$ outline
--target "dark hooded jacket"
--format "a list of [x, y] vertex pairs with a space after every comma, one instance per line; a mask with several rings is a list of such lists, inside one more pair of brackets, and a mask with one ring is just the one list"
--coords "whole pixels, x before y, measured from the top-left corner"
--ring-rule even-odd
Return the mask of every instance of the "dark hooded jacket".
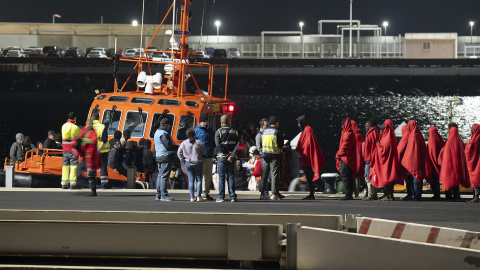
[[24, 153], [23, 142], [25, 138], [25, 136], [21, 133], [17, 133], [16, 136], [16, 142], [13, 143], [10, 150], [10, 160], [12, 164], [16, 162], [20, 162], [24, 161], [25, 158]]

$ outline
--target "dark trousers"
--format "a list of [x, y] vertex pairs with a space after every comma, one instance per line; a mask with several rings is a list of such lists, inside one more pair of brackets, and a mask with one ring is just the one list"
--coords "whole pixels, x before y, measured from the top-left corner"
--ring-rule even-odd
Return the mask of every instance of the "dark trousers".
[[352, 196], [353, 192], [353, 172], [351, 168], [342, 160], [340, 160], [340, 179], [344, 182], [345, 190], [345, 195], [348, 196]]
[[271, 172], [271, 185], [272, 193], [277, 195], [278, 191], [277, 182], [279, 178], [280, 168], [280, 155], [277, 157], [265, 157], [263, 158], [264, 162], [262, 164], [262, 175], [260, 183], [260, 192], [261, 194], [265, 194], [265, 192], [267, 185], [269, 173]]
[[445, 191], [446, 199], [449, 200], [460, 200], [460, 187], [458, 186], [456, 186], [447, 191], [447, 190]]
[[87, 169], [87, 178], [90, 184], [91, 191], [94, 193], [96, 192], [96, 170], [92, 170], [88, 168]]
[[440, 198], [440, 187], [439, 176], [433, 168], [432, 173], [432, 179], [431, 188], [434, 195], [433, 197], [436, 198]]
[[308, 182], [310, 191], [310, 195], [314, 195], [315, 191], [315, 182], [314, 184], [313, 179], [314, 173], [311, 166], [306, 166], [305, 169], [305, 176]]
[[225, 181], [227, 181], [227, 183], [229, 194], [231, 199], [236, 199], [235, 187], [234, 178], [234, 162], [230, 162], [226, 157], [221, 157], [217, 158], [217, 168], [219, 185], [219, 193], [218, 198], [220, 199], [224, 199], [225, 197]]
[[107, 151], [106, 153], [102, 153], [100, 154], [101, 162], [101, 167], [100, 171], [101, 179], [101, 186], [103, 187], [108, 184], [108, 157], [109, 153]]

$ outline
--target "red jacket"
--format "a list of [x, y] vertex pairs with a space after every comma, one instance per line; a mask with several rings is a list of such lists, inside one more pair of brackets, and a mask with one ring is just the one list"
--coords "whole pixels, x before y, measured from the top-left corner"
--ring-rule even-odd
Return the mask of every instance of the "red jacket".
[[480, 187], [480, 125], [474, 123], [471, 139], [467, 144], [465, 148], [466, 161], [470, 180], [471, 186], [476, 188]]
[[370, 173], [370, 180], [375, 187], [383, 187], [387, 185], [399, 183], [400, 176], [399, 171], [400, 164], [398, 159], [396, 138], [393, 129], [393, 124], [391, 120], [387, 119], [381, 134], [379, 142], [376, 146], [372, 154], [372, 159], [370, 165], [371, 166]]
[[364, 164], [362, 152], [363, 135], [360, 132], [355, 121], [351, 119], [352, 127], [356, 140], [356, 157], [357, 165], [356, 170], [358, 175], [362, 177], [364, 176]]
[[311, 127], [307, 125], [302, 132], [299, 139], [297, 144], [296, 149], [299, 155], [299, 160], [302, 167], [305, 172], [306, 166], [311, 166], [314, 173], [313, 181], [316, 181], [320, 176], [321, 169], [326, 166], [325, 158]]
[[262, 170], [261, 158], [259, 157], [257, 157], [256, 161], [255, 161], [253, 169], [251, 173], [251, 175], [255, 177], [255, 181], [258, 182], [261, 180]]
[[371, 162], [372, 156], [372, 154], [379, 140], [380, 136], [380, 134], [376, 126], [370, 128], [366, 135], [364, 150], [364, 161], [367, 162]]
[[340, 170], [340, 159], [346, 163], [352, 170], [353, 175], [351, 176], [355, 177], [357, 168], [356, 154], [357, 155], [355, 134], [353, 132], [351, 121], [348, 117], [343, 126], [343, 128], [340, 143], [338, 152], [336, 154], [337, 162], [336, 166], [339, 172]]
[[439, 179], [442, 185], [446, 190], [450, 190], [454, 187], [461, 185], [467, 188], [470, 187], [470, 183], [468, 173], [465, 154], [464, 144], [460, 137], [457, 127], [451, 127], [449, 131], [449, 135], [444, 147], [442, 149], [439, 156], [439, 161], [441, 168]]
[[422, 182], [424, 178], [430, 179], [430, 177], [426, 178], [431, 174], [431, 169], [429, 161], [427, 157], [427, 150], [424, 138], [419, 129], [417, 124], [415, 120], [410, 120], [408, 124], [408, 137], [402, 139], [402, 143], [404, 140], [403, 149], [399, 149], [399, 158], [400, 162], [407, 171], [417, 179], [417, 181]]
[[85, 161], [86, 167], [92, 170], [98, 170], [101, 166], [99, 153], [97, 147], [97, 135], [95, 130], [89, 126], [85, 126], [80, 132], [79, 137], [82, 138], [82, 142], [79, 153], [79, 162]]

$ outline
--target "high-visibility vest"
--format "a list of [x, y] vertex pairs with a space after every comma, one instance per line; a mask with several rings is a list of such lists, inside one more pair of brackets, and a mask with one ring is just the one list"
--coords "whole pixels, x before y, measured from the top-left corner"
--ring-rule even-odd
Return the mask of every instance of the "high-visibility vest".
[[219, 131], [220, 142], [220, 146], [218, 150], [217, 148], [217, 157], [227, 157], [235, 148], [238, 143], [238, 132], [234, 129], [231, 128], [227, 126], [224, 126], [217, 130], [218, 133]]
[[[101, 139], [103, 132], [105, 128], [105, 124], [104, 126], [99, 120], [94, 120], [92, 125], [94, 129], [96, 132], [98, 140], [97, 143], [97, 148], [101, 146], [99, 145], [102, 143]], [[105, 153], [109, 152], [110, 148], [109, 141], [105, 142], [100, 150], [100, 153]]]
[[279, 154], [281, 153], [281, 149], [279, 148], [277, 144], [277, 140], [278, 130], [275, 128], [269, 127], [263, 131], [262, 138], [262, 154]]
[[[173, 153], [175, 153], [175, 151], [168, 151], [161, 141], [161, 136], [162, 136], [169, 133], [168, 132], [162, 129], [157, 129], [157, 130], [154, 135], [155, 151], [156, 157], [164, 157], [169, 155]], [[172, 138], [170, 137], [172, 136], [167, 136], [168, 138], [172, 143], [173, 144], [174, 143]]]
[[75, 143], [75, 138], [79, 135], [80, 131], [79, 127], [77, 126], [73, 120], [68, 120], [62, 127], [61, 133], [62, 135], [62, 147], [64, 152], [69, 152], [73, 151]]

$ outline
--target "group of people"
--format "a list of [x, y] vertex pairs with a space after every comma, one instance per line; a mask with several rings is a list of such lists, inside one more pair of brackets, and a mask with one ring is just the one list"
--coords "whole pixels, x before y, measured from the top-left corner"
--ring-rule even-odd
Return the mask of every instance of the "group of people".
[[[174, 160], [178, 159], [183, 164], [188, 177], [188, 188], [192, 202], [204, 202], [211, 199], [212, 171], [215, 159], [218, 178], [218, 193], [217, 202], [224, 202], [227, 187], [231, 202], [238, 202], [236, 190], [239, 186], [240, 178], [244, 179], [244, 171], [248, 169], [254, 181], [242, 181], [241, 188], [260, 191], [260, 200], [279, 200], [283, 198], [278, 186], [281, 165], [281, 152], [284, 145], [284, 135], [279, 130], [279, 120], [276, 116], [260, 119], [260, 130], [251, 125], [248, 131], [239, 132], [229, 125], [230, 121], [228, 114], [221, 117], [221, 127], [215, 132], [208, 125], [208, 115], [201, 114], [198, 126], [186, 130], [187, 139], [177, 146], [169, 133], [173, 122], [168, 118], [162, 118], [154, 136], [154, 150], [150, 140], [142, 139], [138, 142], [131, 140], [128, 130], [114, 132], [114, 139], [108, 140], [108, 127], [100, 122], [98, 112], [92, 114], [90, 122], [81, 129], [76, 125], [76, 115], [71, 111], [60, 135], [50, 130], [46, 140], [37, 147], [44, 149], [63, 149], [62, 188], [77, 188], [77, 165], [84, 159], [91, 190], [90, 196], [96, 196], [96, 171], [100, 170], [100, 182], [103, 188], [108, 188], [108, 167], [126, 177], [128, 167], [134, 167], [145, 176], [145, 180], [157, 189], [156, 200], [173, 201], [167, 190], [167, 182], [171, 178]], [[440, 200], [440, 183], [444, 188], [447, 201], [460, 201], [460, 185], [474, 188], [474, 198], [469, 202], [479, 202], [480, 190], [480, 124], [473, 125], [471, 139], [465, 146], [459, 135], [457, 124], [449, 124], [449, 136], [445, 142], [435, 127], [430, 127], [428, 143], [424, 138], [416, 122], [412, 120], [402, 128], [402, 137], [398, 144], [393, 128], [393, 122], [388, 119], [378, 127], [374, 119], [369, 119], [365, 124], [365, 139], [354, 120], [347, 118], [342, 122], [342, 134], [336, 158], [336, 166], [345, 187], [345, 195], [340, 200], [350, 200], [358, 196], [358, 187], [363, 178], [367, 184], [364, 200], [390, 201], [395, 199], [393, 195], [394, 184], [407, 185], [407, 195], [401, 200], [422, 200], [423, 180], [430, 183], [433, 193], [433, 200]], [[315, 200], [315, 181], [320, 178], [322, 168], [326, 166], [325, 158], [306, 116], [302, 115], [296, 119], [301, 132], [296, 147], [300, 163], [311, 192], [303, 200]], [[26, 151], [35, 147], [27, 136], [18, 133], [10, 151], [11, 162], [23, 162]], [[241, 150], [246, 150], [250, 159], [243, 164], [238, 158]], [[383, 197], [377, 197], [378, 188], [383, 188]]]
[[[449, 124], [449, 134], [446, 142], [439, 134], [437, 129], [433, 126], [429, 128], [429, 140], [426, 142], [415, 120], [409, 120], [408, 125], [402, 126], [402, 137], [398, 144], [393, 127], [393, 122], [387, 119], [379, 128], [373, 119], [368, 120], [365, 126], [367, 133], [364, 141], [355, 122], [348, 118], [343, 121], [343, 127], [339, 150], [336, 155], [337, 161], [337, 168], [340, 173], [340, 178], [345, 182], [345, 195], [342, 199], [353, 199], [353, 193], [354, 187], [360, 177], [364, 175], [368, 188], [364, 200], [373, 200], [390, 201], [395, 200], [393, 195], [394, 185], [398, 184], [402, 185], [406, 184], [408, 194], [401, 200], [422, 200], [423, 180], [430, 183], [433, 193], [432, 200], [440, 200], [440, 184], [445, 188], [446, 201], [460, 201], [460, 185], [466, 188], [474, 187], [474, 197], [470, 202], [479, 202], [480, 188], [480, 127], [477, 123], [473, 125], [471, 139], [467, 144], [462, 141], [455, 123]], [[378, 199], [377, 194], [377, 188], [383, 188], [385, 194]]]

